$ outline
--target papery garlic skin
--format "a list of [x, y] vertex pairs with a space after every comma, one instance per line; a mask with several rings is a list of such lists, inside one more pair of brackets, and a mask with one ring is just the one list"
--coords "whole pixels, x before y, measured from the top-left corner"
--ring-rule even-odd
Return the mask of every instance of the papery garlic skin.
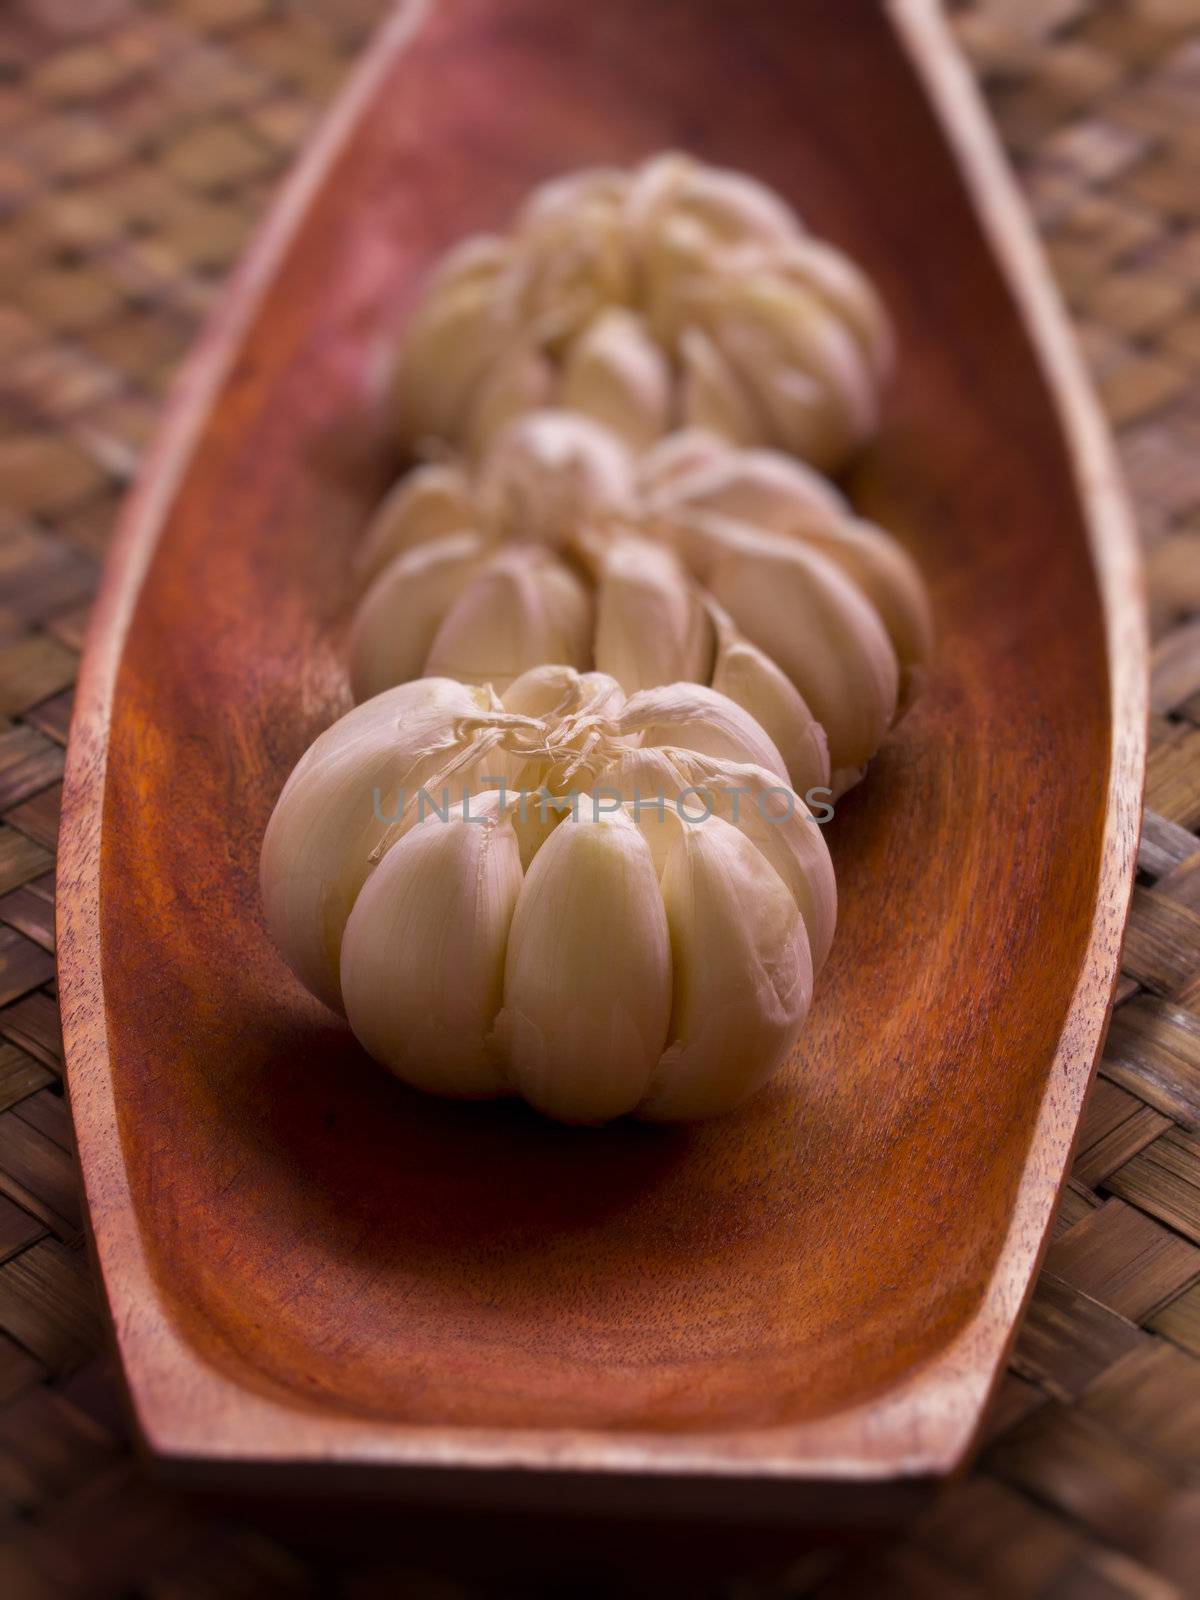
[[677, 425], [707, 427], [738, 443], [768, 442], [832, 471], [869, 437], [878, 423], [879, 391], [891, 364], [891, 334], [886, 311], [868, 280], [848, 257], [812, 237], [782, 199], [753, 179], [668, 152], [630, 171], [594, 169], [549, 182], [533, 192], [505, 236], [480, 238], [459, 247], [429, 281], [406, 331], [396, 382], [402, 433], [410, 444], [431, 438], [479, 449], [523, 406], [573, 405], [612, 426], [638, 448]]
[[453, 807], [447, 820], [432, 814], [412, 828], [384, 856], [364, 884], [348, 920], [341, 946], [341, 990], [347, 1018], [364, 1048], [408, 1084], [427, 1091], [457, 1097], [490, 1097], [511, 1092], [489, 1041], [501, 1005], [509, 930], [524, 878], [514, 826], [493, 793]]
[[617, 717], [627, 698], [619, 686], [610, 676], [597, 671], [582, 673], [558, 663], [541, 665], [527, 671], [505, 691], [502, 698], [505, 709], [516, 714], [536, 718], [569, 714], [594, 716], [609, 719]]
[[764, 728], [742, 708], [716, 690], [693, 684], [671, 684], [631, 695], [613, 721], [617, 734], [635, 739], [639, 746], [684, 747], [699, 755], [758, 765], [772, 771], [781, 783], [787, 783], [787, 771], [781, 756]]

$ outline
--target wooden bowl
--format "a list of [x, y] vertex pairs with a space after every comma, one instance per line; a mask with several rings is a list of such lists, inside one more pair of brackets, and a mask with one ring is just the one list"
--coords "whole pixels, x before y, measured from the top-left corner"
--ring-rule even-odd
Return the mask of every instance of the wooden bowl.
[[[1145, 654], [1134, 543], [1105, 438], [1028, 228], [967, 76], [931, 6], [746, 0], [614, 0], [586, 8], [533, 0], [445, 0], [391, 21], [291, 182], [185, 376], [114, 548], [84, 663], [71, 745], [60, 861], [61, 978], [70, 1087], [97, 1255], [140, 1433], [163, 1463], [231, 1480], [400, 1487], [429, 1501], [863, 1523], [964, 1461], [1032, 1280], [1107, 1019], [1133, 870], [1144, 754]], [[844, 910], [811, 1025], [789, 1070], [741, 1112], [705, 1126], [564, 1130], [514, 1105], [466, 1107], [421, 1098], [367, 1061], [342, 1025], [302, 992], [266, 939], [255, 882], [260, 836], [284, 777], [314, 734], [350, 704], [342, 655], [353, 545], [393, 463], [379, 391], [380, 357], [432, 258], [468, 230], [500, 224], [536, 180], [593, 161], [629, 162], [667, 145], [757, 173], [868, 267], [896, 317], [901, 353], [883, 432], [850, 485], [861, 505], [914, 550], [933, 589], [939, 640], [929, 685], [830, 829]]]

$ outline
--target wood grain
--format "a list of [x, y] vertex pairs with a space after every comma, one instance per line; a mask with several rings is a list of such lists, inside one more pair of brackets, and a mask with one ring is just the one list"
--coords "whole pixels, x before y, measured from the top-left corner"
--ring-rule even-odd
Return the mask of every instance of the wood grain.
[[[429, 1498], [863, 1520], [964, 1459], [1033, 1276], [1106, 1022], [1132, 876], [1144, 755], [1146, 662], [1133, 540], [1104, 434], [1025, 222], [965, 73], [926, 3], [792, 7], [622, 0], [584, 16], [534, 0], [449, 0], [392, 22], [291, 184], [186, 375], [111, 557], [77, 692], [60, 843], [59, 948], [68, 1072], [95, 1245], [140, 1430], [164, 1462], [249, 1479], [272, 1470], [326, 1480], [383, 1472]], [[934, 589], [940, 652], [930, 688], [831, 829], [845, 913], [814, 1021], [791, 1071], [742, 1113], [706, 1128], [563, 1133], [514, 1108], [459, 1109], [421, 1101], [371, 1068], [342, 1029], [298, 991], [265, 940], [254, 887], [258, 840], [282, 778], [315, 731], [348, 703], [340, 654], [352, 540], [391, 463], [378, 423], [377, 358], [430, 258], [466, 229], [500, 222], [533, 181], [590, 160], [631, 160], [667, 143], [757, 172], [869, 267], [899, 323], [902, 365], [882, 434], [851, 485], [865, 509], [911, 544]], [[722, 102], [730, 57], [762, 93]]]

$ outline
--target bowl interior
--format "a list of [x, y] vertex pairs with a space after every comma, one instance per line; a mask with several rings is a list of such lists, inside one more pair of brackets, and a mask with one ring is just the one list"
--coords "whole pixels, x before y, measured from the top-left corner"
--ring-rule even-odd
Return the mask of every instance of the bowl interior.
[[[200, 1352], [252, 1387], [344, 1413], [413, 1423], [687, 1431], [784, 1423], [828, 1414], [884, 1390], [947, 1343], [978, 1305], [999, 1250], [1092, 919], [1108, 756], [1108, 686], [1096, 588], [1062, 439], [1024, 334], [926, 108], [874, 6], [806, 5], [801, 28], [789, 8], [624, 0], [589, 8], [459, 0], [436, 10], [358, 132], [262, 307], [180, 492], [131, 628], [116, 689], [105, 801], [101, 948], [122, 1139], [142, 1228], [173, 1317]], [[851, 484], [861, 507], [913, 549], [933, 590], [939, 642], [927, 689], [830, 827], [843, 911], [810, 1026], [788, 1070], [740, 1113], [701, 1127], [562, 1130], [515, 1106], [447, 1106], [408, 1091], [366, 1060], [342, 1025], [302, 993], [265, 938], [255, 879], [261, 833], [286, 773], [315, 733], [349, 704], [342, 659], [353, 544], [392, 464], [378, 394], [379, 353], [431, 258], [465, 231], [502, 224], [531, 183], [588, 162], [626, 162], [667, 145], [754, 172], [783, 192], [817, 230], [852, 250], [879, 282], [900, 331], [899, 365], [882, 434]]]

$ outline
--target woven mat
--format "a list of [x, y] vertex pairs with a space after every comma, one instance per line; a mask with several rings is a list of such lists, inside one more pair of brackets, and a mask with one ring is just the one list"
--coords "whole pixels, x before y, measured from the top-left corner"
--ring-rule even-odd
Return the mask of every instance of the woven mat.
[[[147, 1483], [131, 1452], [85, 1256], [56, 1021], [52, 873], [64, 745], [83, 626], [115, 512], [173, 373], [263, 205], [382, 8], [381, 0], [10, 0], [0, 16], [1, 252], [0, 355], [7, 401], [0, 424], [0, 1175], [0, 1588], [7, 1596], [458, 1595], [458, 1587], [391, 1566], [321, 1568], [236, 1516], [213, 1517]], [[1155, 640], [1148, 808], [1119, 1006], [1046, 1265], [974, 1471], [897, 1543], [871, 1556], [806, 1555], [773, 1595], [1160, 1598], [1185, 1593], [1200, 1572], [1200, 125], [1200, 0], [985, 0], [955, 13], [1033, 207], [1121, 446], [1149, 558]]]

